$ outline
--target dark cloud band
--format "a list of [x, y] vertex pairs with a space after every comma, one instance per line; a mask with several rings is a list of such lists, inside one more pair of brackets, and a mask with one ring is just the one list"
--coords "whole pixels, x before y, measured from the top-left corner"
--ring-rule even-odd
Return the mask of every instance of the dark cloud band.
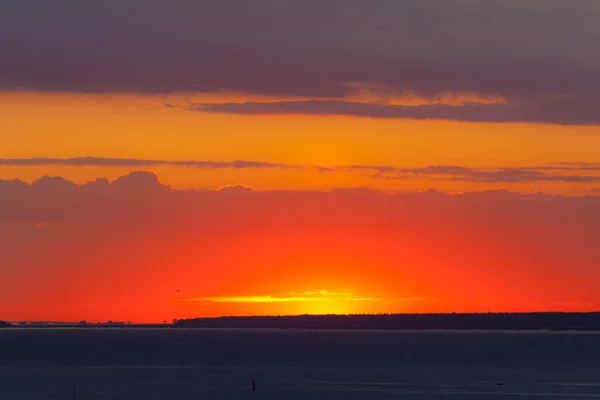
[[[597, 28], [600, 6], [597, 1], [547, 0], [512, 0], [489, 2], [477, 0], [380, 0], [375, 7], [371, 0], [297, 0], [282, 2], [275, 0], [140, 0], [95, 2], [75, 0], [5, 0], [0, 5], [0, 44], [0, 90], [18, 90], [92, 92], [141, 92], [148, 93], [232, 91], [281, 96], [297, 96], [309, 98], [339, 98], [347, 94], [347, 85], [356, 82], [379, 84], [386, 92], [399, 93], [409, 90], [425, 96], [461, 92], [503, 96], [515, 106], [483, 108], [466, 113], [437, 107], [422, 111], [412, 110], [356, 111], [352, 113], [424, 114], [432, 118], [503, 121], [512, 120], [571, 124], [580, 121], [597, 121], [600, 87], [600, 32]], [[523, 116], [520, 106], [531, 103]]]
[[267, 102], [225, 103], [215, 104], [194, 104], [189, 106], [189, 110], [203, 112], [253, 115], [290, 114], [323, 115], [335, 115], [376, 118], [397, 118], [450, 120], [470, 122], [507, 122], [530, 123], [546, 123], [566, 125], [600, 125], [600, 114], [594, 105], [580, 99], [556, 99], [551, 101], [537, 102], [522, 102], [516, 101], [503, 104], [489, 104], [469, 103], [459, 106], [443, 104], [433, 104], [413, 106], [326, 100]]

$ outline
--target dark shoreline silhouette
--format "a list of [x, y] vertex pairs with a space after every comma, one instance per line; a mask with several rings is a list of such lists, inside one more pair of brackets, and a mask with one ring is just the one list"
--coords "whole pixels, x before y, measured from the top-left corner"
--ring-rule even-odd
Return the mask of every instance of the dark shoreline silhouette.
[[600, 312], [580, 313], [567, 313], [549, 312], [547, 313], [506, 313], [440, 314], [388, 314], [366, 315], [315, 315], [281, 316], [226, 317], [185, 319], [175, 321], [174, 326], [182, 328], [258, 328], [289, 329], [350, 329], [381, 330], [557, 330], [600, 331]]
[[382, 314], [348, 315], [322, 315], [219, 317], [174, 320], [172, 324], [165, 323], [161, 324], [85, 323], [40, 323], [16, 324], [0, 321], [0, 328], [60, 328], [71, 327], [80, 329], [95, 328], [209, 328], [262, 329], [325, 329], [360, 330], [468, 330], [559, 331], [565, 330], [578, 331], [600, 331], [600, 312], [573, 313], [549, 312], [539, 313], [482, 313], [460, 314], [456, 313], [446, 314]]
[[46, 329], [59, 328], [162, 328], [173, 327], [173, 324], [164, 323], [160, 324], [145, 323], [141, 324], [117, 322], [96, 323], [80, 322], [45, 321], [28, 321], [10, 322], [0, 321], [0, 328], [42, 328]]

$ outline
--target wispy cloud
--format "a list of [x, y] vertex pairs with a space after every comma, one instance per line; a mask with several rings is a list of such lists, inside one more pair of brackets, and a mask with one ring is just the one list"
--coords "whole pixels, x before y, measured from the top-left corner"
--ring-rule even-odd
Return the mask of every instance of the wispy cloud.
[[[554, 164], [535, 166], [497, 167], [471, 167], [456, 165], [430, 165], [419, 167], [400, 167], [385, 165], [298, 165], [246, 160], [224, 161], [194, 160], [172, 160], [117, 158], [77, 157], [64, 159], [52, 158], [36, 158], [0, 159], [0, 166], [41, 166], [56, 165], [146, 168], [163, 166], [170, 167], [186, 167], [202, 169], [250, 169], [313, 170], [319, 173], [355, 173], [371, 179], [402, 180], [460, 181], [467, 182], [497, 184], [507, 184], [537, 182], [558, 182], [582, 184], [600, 183], [600, 163], [580, 162], [558, 162]], [[222, 187], [226, 191], [244, 191], [249, 189], [239, 185]]]
[[227, 162], [196, 160], [175, 160], [171, 161], [167, 160], [149, 159], [116, 158], [94, 157], [76, 157], [63, 159], [55, 158], [31, 158], [9, 159], [0, 159], [0, 165], [19, 166], [36, 166], [59, 165], [82, 166], [130, 167], [171, 166], [175, 166], [201, 168], [211, 168], [215, 169], [228, 168], [290, 168], [290, 166], [282, 164], [254, 161], [248, 161], [238, 160]]
[[[381, 168], [365, 166], [355, 166], [354, 169], [375, 170], [376, 172], [364, 175], [371, 178], [380, 179], [401, 180], [414, 179], [418, 178], [432, 180], [460, 181], [482, 183], [508, 183], [547, 182], [586, 183], [593, 183], [600, 182], [600, 175], [549, 173], [544, 171], [550, 170], [557, 171], [567, 170], [572, 171], [581, 171], [577, 168], [560, 166], [552, 167], [545, 166], [540, 168], [532, 167], [500, 168], [473, 168], [449, 165], [432, 165], [427, 167], [415, 168]], [[586, 166], [584, 171], [598, 171], [598, 169]]]
[[439, 104], [409, 105], [401, 105], [335, 100], [316, 100], [294, 101], [193, 104], [187, 108], [191, 111], [232, 114], [255, 115], [282, 115], [295, 114], [318, 115], [334, 115], [388, 119], [395, 118], [450, 120], [470, 122], [497, 122], [546, 123], [566, 125], [600, 125], [600, 118], [597, 110], [590, 106], [582, 99], [569, 99], [561, 98], [536, 102], [512, 100], [506, 103], [467, 103], [459, 105]]
[[[491, 168], [487, 167], [477, 168], [453, 165], [431, 165], [423, 167], [414, 167], [408, 168], [388, 166], [364, 165], [356, 165], [325, 167], [316, 167], [319, 172], [351, 172], [360, 173], [367, 178], [376, 179], [397, 180], [401, 181], [418, 179], [436, 181], [457, 181], [477, 183], [500, 184], [508, 184], [538, 182], [557, 182], [587, 184], [600, 182], [600, 165], [592, 163], [573, 163], [568, 165], [557, 163], [556, 165], [530, 166], [503, 168]], [[564, 174], [567, 170], [570, 174]]]

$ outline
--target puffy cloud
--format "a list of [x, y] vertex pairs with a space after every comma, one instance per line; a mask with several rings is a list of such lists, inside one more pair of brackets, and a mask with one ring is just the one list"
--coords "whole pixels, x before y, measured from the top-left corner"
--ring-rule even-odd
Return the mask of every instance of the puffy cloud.
[[252, 191], [253, 190], [249, 187], [243, 185], [237, 184], [235, 185], [228, 185], [224, 186], [219, 189], [220, 192], [231, 193], [248, 193]]
[[492, 105], [471, 110], [436, 107], [418, 109], [358, 107], [345, 104], [315, 103], [310, 107], [362, 114], [425, 115], [472, 120], [497, 120], [544, 121], [554, 123], [595, 123], [600, 85], [600, 33], [596, 27], [600, 16], [600, 5], [594, 1], [548, 0], [509, 0], [500, 2], [427, 0], [379, 1], [376, 8], [369, 0], [298, 0], [282, 3], [275, 0], [205, 0], [192, 2], [185, 0], [131, 0], [127, 2], [108, 0], [92, 4], [74, 0], [5, 0], [0, 7], [0, 37], [9, 39], [0, 42], [0, 89], [89, 91], [186, 92], [231, 90], [238, 92], [318, 99], [343, 97], [358, 84], [371, 85], [382, 98], [395, 97], [409, 91], [434, 99], [442, 93], [473, 93], [485, 96], [499, 96], [508, 100], [508, 105]]
[[45, 176], [38, 179], [34, 182], [32, 186], [36, 189], [40, 190], [61, 191], [67, 191], [76, 189], [77, 186], [72, 182], [62, 177], [55, 177]]
[[17, 179], [13, 180], [4, 180], [0, 179], [0, 192], [3, 193], [8, 193], [16, 191], [23, 190], [27, 189], [29, 185], [27, 183]]
[[[267, 294], [275, 298], [304, 297], [343, 298], [342, 293], [356, 292], [355, 298], [397, 299], [434, 298], [440, 310], [452, 311], [456, 303], [446, 299], [462, 298], [462, 310], [542, 309], [553, 304], [600, 304], [596, 283], [599, 279], [597, 238], [600, 234], [600, 196], [564, 197], [541, 194], [525, 195], [500, 190], [450, 195], [434, 191], [390, 193], [361, 189], [334, 190], [327, 192], [253, 192], [239, 186], [220, 191], [188, 191], [170, 189], [149, 172], [136, 172], [112, 182], [99, 179], [90, 184], [77, 185], [58, 178], [42, 179], [31, 184], [15, 181], [0, 181], [0, 306], [5, 316], [20, 310], [35, 313], [53, 304], [60, 310], [76, 310], [79, 318], [97, 309], [89, 298], [169, 298], [177, 287], [187, 298], [255, 300]], [[411, 311], [423, 310], [424, 302], [406, 302]], [[326, 289], [325, 293], [292, 295], [316, 288]], [[199, 315], [203, 309], [188, 309], [189, 316]], [[122, 302], [104, 306], [119, 311]], [[228, 190], [244, 192], [244, 196], [230, 196]], [[144, 304], [129, 304], [139, 311]], [[493, 304], [482, 299], [496, 298]]]
[[120, 177], [111, 183], [112, 187], [123, 190], [129, 190], [141, 192], [168, 189], [169, 187], [161, 183], [157, 175], [150, 171], [135, 171], [124, 176]]

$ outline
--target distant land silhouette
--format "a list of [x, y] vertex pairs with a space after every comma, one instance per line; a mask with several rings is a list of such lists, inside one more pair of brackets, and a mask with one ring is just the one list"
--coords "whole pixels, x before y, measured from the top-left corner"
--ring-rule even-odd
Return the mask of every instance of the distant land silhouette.
[[148, 323], [133, 323], [129, 321], [123, 321], [93, 322], [81, 321], [77, 322], [59, 321], [14, 321], [10, 322], [0, 321], [0, 328], [6, 328], [10, 327], [15, 328], [83, 328], [144, 328], [171, 327], [174, 325], [165, 322], [161, 324], [155, 323], [156, 324]]
[[220, 317], [173, 320], [173, 323], [151, 324], [143, 324], [116, 322], [97, 323], [79, 322], [52, 322], [48, 321], [32, 322], [11, 322], [0, 321], [0, 328], [63, 328], [67, 327], [80, 328], [226, 328], [273, 329], [321, 329], [408, 330], [542, 330], [558, 331], [563, 330], [588, 331], [600, 331], [600, 312], [577, 313], [541, 312], [539, 313], [482, 313], [460, 314], [456, 313], [446, 314], [375, 314], [353, 315], [319, 315]]
[[600, 331], [600, 312], [573, 313], [547, 312], [545, 313], [506, 313], [440, 314], [388, 314], [366, 315], [316, 315], [280, 316], [226, 317], [186, 319], [174, 321], [175, 327], [188, 328], [255, 328], [296, 329], [368, 329], [391, 330], [541, 330], [561, 330]]

